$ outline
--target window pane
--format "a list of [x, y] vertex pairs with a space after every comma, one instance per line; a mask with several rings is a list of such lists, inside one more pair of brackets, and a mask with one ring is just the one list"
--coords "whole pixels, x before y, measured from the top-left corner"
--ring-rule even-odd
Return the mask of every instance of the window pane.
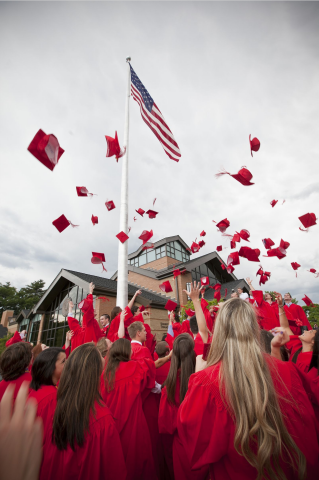
[[140, 265], [145, 265], [146, 263], [146, 255], [144, 254], [145, 255], [141, 255], [139, 258], [139, 265], [142, 266]]
[[181, 250], [181, 246], [179, 242], [175, 241], [174, 240], [174, 244], [175, 248], [179, 250], [180, 252]]
[[176, 250], [175, 251], [175, 258], [178, 260], [182, 261], [182, 255], [180, 251]]
[[64, 340], [65, 336], [64, 333], [65, 329], [63, 328], [58, 328], [56, 332], [54, 343], [55, 346], [62, 347], [64, 344]]
[[147, 252], [147, 259], [148, 263], [154, 261], [155, 261], [156, 257], [155, 252], [154, 250], [151, 250]]

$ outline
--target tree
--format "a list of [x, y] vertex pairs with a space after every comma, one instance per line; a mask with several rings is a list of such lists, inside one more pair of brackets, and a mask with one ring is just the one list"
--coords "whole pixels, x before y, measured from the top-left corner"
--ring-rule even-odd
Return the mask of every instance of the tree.
[[18, 291], [16, 287], [11, 286], [10, 282], [3, 284], [0, 283], [0, 316], [6, 310], [14, 310], [14, 314], [18, 314], [22, 309], [30, 309], [38, 302], [45, 292], [44, 288], [45, 282], [42, 280], [38, 280], [33, 282], [25, 287], [22, 288]]
[[306, 314], [308, 318], [310, 324], [311, 324], [313, 328], [315, 323], [316, 324], [319, 325], [319, 304], [312, 304], [315, 306], [302, 306], [302, 307]]
[[[180, 316], [181, 321], [185, 320], [187, 317], [186, 312], [185, 314], [185, 309], [192, 309], [193, 311], [195, 310], [194, 307], [193, 302], [190, 300], [188, 300], [186, 304], [181, 310], [181, 318]], [[217, 305], [218, 303], [216, 299], [214, 299], [210, 301], [207, 301], [209, 307], [212, 305]]]

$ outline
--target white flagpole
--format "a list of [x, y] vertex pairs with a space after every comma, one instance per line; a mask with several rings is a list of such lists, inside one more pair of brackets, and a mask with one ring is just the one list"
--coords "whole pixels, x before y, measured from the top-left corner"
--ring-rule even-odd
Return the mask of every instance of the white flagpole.
[[[122, 170], [121, 193], [120, 220], [120, 230], [128, 234], [128, 161], [129, 139], [129, 104], [131, 89], [130, 62], [132, 58], [128, 57], [126, 59], [128, 71], [127, 90], [126, 96], [125, 113], [124, 138], [123, 147], [126, 147], [126, 152], [122, 158]], [[122, 244], [119, 240], [118, 261], [117, 292], [117, 296], [116, 305], [124, 309], [128, 303], [128, 240]]]

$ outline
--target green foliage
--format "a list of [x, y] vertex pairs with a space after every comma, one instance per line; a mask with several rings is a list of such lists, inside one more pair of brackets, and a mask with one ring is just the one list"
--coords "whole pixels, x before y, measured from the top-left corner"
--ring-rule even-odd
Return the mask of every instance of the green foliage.
[[[190, 300], [189, 299], [185, 306], [181, 309], [181, 321], [185, 320], [187, 317], [186, 312], [185, 314], [185, 309], [192, 309], [193, 311], [195, 310], [194, 307], [193, 302]], [[214, 299], [210, 301], [207, 301], [208, 305], [207, 309], [208, 308], [212, 305], [217, 305], [218, 303], [216, 299]]]
[[0, 356], [5, 349], [6, 348], [5, 345], [8, 340], [13, 337], [14, 334], [12, 333], [8, 333], [7, 336], [4, 337], [0, 339]]
[[[265, 291], [265, 293], [269, 293], [271, 296], [273, 301], [276, 301], [275, 294], [275, 292], [273, 291]], [[297, 302], [296, 298], [292, 298], [291, 300], [293, 302], [291, 303], [298, 304], [298, 300]]]
[[319, 304], [314, 304], [313, 303], [314, 307], [308, 306], [302, 306], [302, 307], [305, 312], [312, 327], [314, 327], [315, 324], [319, 325]]
[[45, 292], [43, 288], [46, 283], [42, 280], [38, 280], [24, 287], [19, 290], [15, 287], [11, 286], [10, 282], [3, 284], [0, 283], [0, 319], [2, 314], [6, 310], [14, 310], [14, 314], [18, 314], [22, 309], [30, 309], [38, 302]]

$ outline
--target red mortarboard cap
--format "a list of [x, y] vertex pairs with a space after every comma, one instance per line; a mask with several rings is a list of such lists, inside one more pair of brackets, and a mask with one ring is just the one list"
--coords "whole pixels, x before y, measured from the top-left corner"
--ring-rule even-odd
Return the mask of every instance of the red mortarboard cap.
[[218, 290], [216, 290], [214, 294], [214, 299], [215, 299], [219, 302], [221, 298], [221, 296], [220, 289]]
[[253, 292], [252, 290], [252, 295], [255, 300], [256, 300], [258, 306], [260, 307], [262, 303], [263, 299], [263, 292], [261, 291], [254, 290]]
[[154, 243], [148, 242], [144, 243], [143, 244], [142, 250], [153, 249], [154, 247]]
[[110, 211], [116, 208], [114, 203], [111, 199], [111, 201], [107, 201], [105, 204], [106, 207], [108, 211]]
[[126, 242], [129, 238], [128, 235], [126, 235], [122, 230], [121, 232], [116, 235], [116, 237], [122, 242], [120, 243], [125, 243], [125, 240]]
[[91, 220], [93, 224], [93, 226], [96, 224], [98, 224], [98, 217], [93, 215], [92, 214]]
[[316, 269], [312, 268], [309, 270], [309, 272], [314, 273], [316, 273]]
[[28, 147], [28, 151], [44, 165], [52, 171], [53, 171], [64, 151], [59, 145], [57, 138], [51, 134], [47, 135], [40, 129], [37, 133]]
[[203, 230], [200, 234], [200, 236], [204, 237], [205, 235], [206, 237], [206, 232]]
[[[300, 265], [296, 262], [291, 262], [291, 265], [294, 270], [296, 270], [302, 265]], [[296, 273], [296, 278], [297, 276], [297, 271]]]
[[242, 167], [238, 172], [237, 174], [230, 174], [229, 172], [223, 171], [215, 175], [217, 178], [222, 175], [227, 174], [231, 176], [243, 185], [246, 186], [254, 185], [254, 183], [250, 182], [253, 176], [250, 171], [246, 168]]
[[203, 277], [201, 277], [200, 282], [201, 280], [201, 285], [208, 286], [209, 284], [209, 277], [207, 276]]
[[312, 226], [315, 225], [316, 225], [316, 215], [313, 213], [308, 213], [300, 217], [298, 217], [301, 222], [305, 228], [307, 230], [305, 230], [300, 227], [298, 228], [302, 231], [308, 231], [307, 229]]
[[233, 236], [233, 242], [240, 243], [241, 239], [241, 238], [240, 234], [236, 232]]
[[192, 253], [196, 253], [198, 252], [200, 248], [198, 244], [194, 242], [193, 242], [191, 246], [191, 249]]
[[230, 223], [226, 217], [225, 219], [224, 219], [218, 223], [217, 222], [216, 226], [223, 234], [226, 230], [230, 225]]
[[270, 203], [271, 206], [273, 207], [277, 204], [278, 200], [272, 200]]
[[271, 274], [271, 272], [269, 272], [265, 271], [264, 273], [266, 276], [270, 278]]
[[259, 260], [260, 250], [258, 249], [252, 249], [249, 247], [241, 247], [239, 251], [239, 256], [243, 257], [250, 261], [257, 262], [261, 261]]
[[180, 275], [181, 275], [181, 273], [179, 269], [173, 269], [173, 273], [174, 277], [175, 278]]
[[144, 245], [153, 235], [153, 231], [151, 229], [150, 231], [144, 230], [140, 236], [138, 238], [142, 240]]
[[216, 249], [218, 252], [222, 251], [222, 245], [218, 246], [217, 245]]
[[275, 257], [275, 256], [279, 259], [281, 259], [285, 257], [286, 256], [286, 252], [283, 248], [277, 247], [279, 248], [271, 249], [267, 250], [267, 255], [264, 255], [264, 257], [268, 256], [269, 257]]
[[83, 312], [85, 313], [87, 311], [91, 304], [91, 302], [85, 298], [85, 299], [82, 300], [78, 305], [79, 309]]
[[163, 292], [168, 293], [173, 291], [173, 290], [169, 281], [164, 281], [163, 283], [159, 285], [159, 287]]
[[226, 269], [229, 274], [233, 272], [235, 270], [232, 264], [231, 264], [229, 265], [228, 265]]
[[70, 222], [64, 215], [62, 215], [57, 219], [52, 222], [52, 223], [57, 229], [60, 233], [63, 231], [70, 225], [73, 227], [77, 227], [79, 225], [75, 225]]
[[249, 135], [249, 140], [251, 152], [251, 156], [253, 156], [252, 151], [257, 152], [259, 150], [260, 146], [260, 142], [256, 137], [251, 140], [251, 135]]
[[264, 273], [263, 270], [262, 266], [260, 264], [260, 267], [257, 272], [256, 275], [257, 276], [258, 275], [262, 275]]
[[236, 242], [232, 240], [230, 242], [230, 247], [231, 249], [236, 248]]
[[302, 299], [307, 306], [313, 306], [313, 303], [310, 298], [306, 295], [305, 295], [303, 299], [302, 297]]
[[228, 256], [227, 263], [228, 267], [230, 264], [233, 265], [239, 265], [240, 263], [239, 257], [239, 253], [237, 252], [233, 252]]
[[221, 284], [219, 283], [217, 283], [213, 286], [209, 288], [211, 288], [215, 290], [216, 291], [221, 289]]
[[137, 213], [143, 217], [143, 216], [145, 212], [142, 208], [137, 209], [139, 210], [135, 210]]
[[172, 300], [168, 300], [164, 308], [170, 311], [175, 310], [176, 306], [177, 308], [177, 303], [173, 302]]
[[109, 137], [110, 136], [105, 136], [107, 143], [107, 150], [106, 157], [111, 157], [115, 155], [117, 162], [120, 157], [121, 157], [125, 154], [126, 148], [122, 150], [120, 147], [118, 139], [117, 132], [115, 132], [115, 138]]
[[264, 245], [267, 250], [271, 248], [271, 247], [276, 244], [269, 238], [266, 238], [262, 240], [262, 241]]
[[149, 210], [145, 213], [148, 214], [150, 219], [156, 218], [156, 216], [158, 213], [158, 212], [151, 210]]
[[201, 249], [205, 244], [205, 243], [202, 239], [201, 242], [200, 240], [198, 244]]
[[236, 234], [237, 234], [244, 240], [248, 241], [249, 243], [250, 232], [248, 230], [244, 229], [243, 229], [238, 233], [237, 231]]
[[268, 276], [264, 274], [263, 273], [260, 277], [259, 285], [264, 284], [269, 280]]
[[105, 257], [104, 253], [94, 252], [92, 252], [92, 256], [91, 263], [95, 264], [99, 264], [103, 262], [105, 262]]
[[76, 187], [77, 195], [80, 197], [87, 197], [88, 195], [92, 196], [95, 194], [88, 192], [87, 188], [83, 186], [84, 187]]
[[195, 311], [191, 309], [185, 309], [185, 312], [187, 316], [191, 316], [190, 317], [195, 315]]
[[287, 250], [290, 245], [290, 243], [281, 239], [280, 243], [279, 248], [281, 248], [285, 250]]

